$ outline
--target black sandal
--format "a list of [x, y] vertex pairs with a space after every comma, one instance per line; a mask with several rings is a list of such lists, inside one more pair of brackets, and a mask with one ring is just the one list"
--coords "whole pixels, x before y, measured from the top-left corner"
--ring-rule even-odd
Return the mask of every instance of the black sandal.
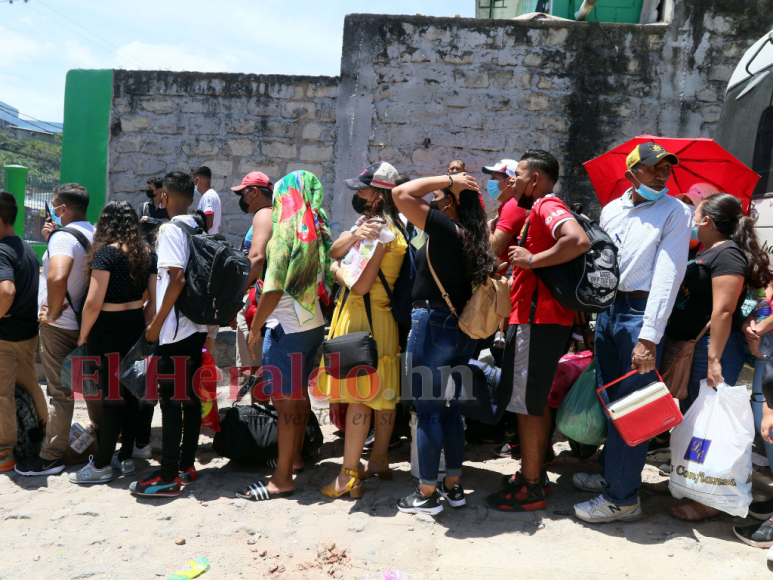
[[270, 492], [267, 487], [261, 480], [248, 486], [244, 491], [235, 493], [236, 497], [249, 500], [260, 501], [264, 501], [279, 498], [284, 498], [292, 496], [294, 494], [294, 490], [279, 492]]

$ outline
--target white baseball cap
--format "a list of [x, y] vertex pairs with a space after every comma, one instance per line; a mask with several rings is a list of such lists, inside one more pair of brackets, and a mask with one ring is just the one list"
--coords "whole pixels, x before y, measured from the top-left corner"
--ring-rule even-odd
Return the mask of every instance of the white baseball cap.
[[484, 166], [482, 169], [483, 172], [488, 174], [495, 173], [503, 173], [510, 177], [514, 177], [518, 162], [511, 159], [503, 159], [492, 166]]

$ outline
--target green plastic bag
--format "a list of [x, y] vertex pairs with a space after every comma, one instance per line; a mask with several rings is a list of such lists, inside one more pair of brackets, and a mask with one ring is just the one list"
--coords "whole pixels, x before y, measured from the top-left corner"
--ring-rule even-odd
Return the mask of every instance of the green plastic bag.
[[569, 438], [582, 444], [598, 446], [605, 441], [607, 432], [607, 418], [597, 393], [596, 370], [595, 359], [586, 368], [572, 387], [559, 408], [557, 416], [557, 428]]

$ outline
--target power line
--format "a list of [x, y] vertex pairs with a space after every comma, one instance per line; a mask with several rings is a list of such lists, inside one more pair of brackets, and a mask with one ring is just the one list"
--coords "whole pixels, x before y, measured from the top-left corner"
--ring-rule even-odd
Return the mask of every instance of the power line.
[[[57, 133], [63, 129], [57, 125], [37, 119], [27, 114], [3, 105], [4, 104], [0, 103], [0, 109], [1, 109], [11, 114], [22, 115], [31, 119], [49, 126], [55, 128]], [[38, 126], [33, 123], [24, 119], [20, 119], [20, 121], [24, 121], [34, 126]], [[52, 131], [43, 129], [48, 132]]]
[[149, 68], [153, 68], [152, 67], [105, 39], [76, 22], [51, 7], [40, 0], [36, 0], [38, 4], [40, 4], [79, 27], [100, 40], [116, 49], [119, 53], [120, 51], [132, 59]]
[[[109, 49], [87, 37], [58, 21], [41, 12], [36, 10], [27, 4], [30, 10], [46, 18], [59, 25], [87, 41], [102, 49], [109, 53], [114, 54]], [[137, 66], [138, 61], [132, 62], [127, 58], [117, 54], [114, 55], [117, 57], [122, 58], [128, 62], [133, 66]]]

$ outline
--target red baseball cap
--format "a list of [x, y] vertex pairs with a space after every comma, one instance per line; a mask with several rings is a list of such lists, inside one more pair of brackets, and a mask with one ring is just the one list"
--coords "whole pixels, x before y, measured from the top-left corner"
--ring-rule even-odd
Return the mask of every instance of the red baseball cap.
[[230, 188], [233, 192], [238, 194], [247, 187], [257, 186], [260, 187], [267, 187], [268, 189], [273, 191], [273, 185], [268, 176], [263, 173], [258, 171], [254, 171], [246, 175], [239, 186]]

